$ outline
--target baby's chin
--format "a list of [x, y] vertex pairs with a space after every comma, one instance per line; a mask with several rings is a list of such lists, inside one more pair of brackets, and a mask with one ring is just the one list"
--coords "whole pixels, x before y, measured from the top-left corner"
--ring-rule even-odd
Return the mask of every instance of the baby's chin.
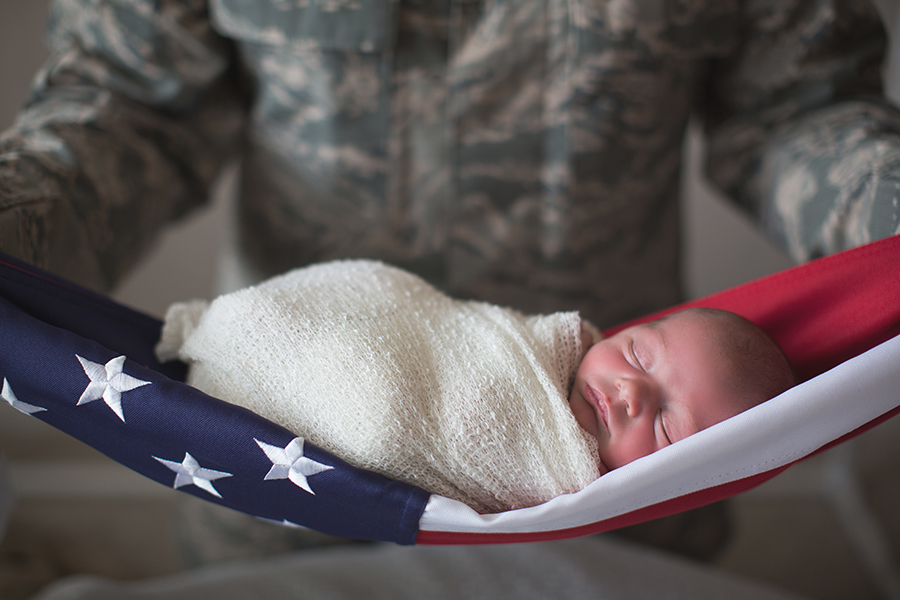
[[[587, 429], [578, 421], [578, 417], [573, 413], [576, 418], [576, 422], [581, 430], [588, 435], [596, 446], [598, 454], [597, 466], [599, 474], [602, 475], [607, 473], [611, 470], [607, 466], [600, 455], [600, 442], [596, 435], [592, 433]], [[570, 394], [569, 401], [570, 408], [574, 397]]]
[[598, 458], [597, 465], [600, 475], [603, 475], [611, 471], [606, 465], [603, 461], [602, 458]]

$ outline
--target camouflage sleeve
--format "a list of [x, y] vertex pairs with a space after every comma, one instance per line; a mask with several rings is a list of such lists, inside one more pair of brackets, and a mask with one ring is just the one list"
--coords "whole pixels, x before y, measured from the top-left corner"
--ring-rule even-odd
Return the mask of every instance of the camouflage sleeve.
[[242, 123], [241, 97], [229, 75], [231, 47], [211, 30], [204, 0], [55, 0], [47, 27], [53, 56], [37, 76], [32, 95], [11, 129], [0, 135], [0, 250], [95, 288], [107, 291], [133, 265], [163, 225], [203, 202], [222, 163], [236, 150]]
[[768, 236], [787, 250], [794, 260], [803, 261], [897, 233], [900, 222], [898, 199], [900, 184], [900, 113], [882, 97], [880, 71], [887, 38], [878, 15], [868, 3], [857, 0], [806, 1], [794, 0], [782, 2], [752, 1], [745, 6], [745, 25], [735, 51], [715, 64], [704, 107], [709, 140], [707, 163], [709, 177], [759, 221]]

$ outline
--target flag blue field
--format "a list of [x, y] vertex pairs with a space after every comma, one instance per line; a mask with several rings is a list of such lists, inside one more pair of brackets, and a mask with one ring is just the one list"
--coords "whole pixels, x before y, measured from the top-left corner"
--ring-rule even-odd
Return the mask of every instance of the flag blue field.
[[158, 364], [152, 352], [162, 324], [157, 320], [41, 272], [3, 255], [0, 262], [0, 397], [11, 406], [74, 436], [128, 467], [168, 487], [287, 526], [304, 526], [339, 536], [413, 544], [429, 494], [420, 489], [354, 467], [251, 412], [206, 395], [178, 380], [185, 373], [183, 364]]

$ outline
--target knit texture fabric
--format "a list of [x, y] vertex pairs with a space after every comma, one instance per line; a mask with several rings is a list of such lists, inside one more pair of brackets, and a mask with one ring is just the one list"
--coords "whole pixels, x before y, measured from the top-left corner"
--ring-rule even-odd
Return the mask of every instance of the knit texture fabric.
[[170, 307], [158, 351], [162, 359], [180, 358], [191, 365], [189, 383], [213, 396], [247, 408], [355, 465], [463, 502], [481, 512], [496, 512], [539, 504], [561, 494], [578, 491], [600, 475], [595, 440], [578, 425], [566, 402], [582, 353], [580, 316], [573, 312], [531, 317], [486, 303], [452, 299], [412, 274], [374, 261], [339, 261], [296, 270], [256, 286], [220, 297], [210, 304], [200, 301]]

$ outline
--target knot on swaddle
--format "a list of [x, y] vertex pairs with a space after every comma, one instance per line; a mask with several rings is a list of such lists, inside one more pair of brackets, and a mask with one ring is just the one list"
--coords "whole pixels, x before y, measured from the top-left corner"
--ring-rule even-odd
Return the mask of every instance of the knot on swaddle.
[[154, 349], [158, 358], [162, 362], [180, 359], [179, 352], [184, 344], [185, 340], [189, 338], [199, 324], [202, 317], [211, 304], [205, 300], [198, 299], [190, 301], [171, 305], [167, 310], [160, 340]]
[[495, 512], [539, 504], [561, 494], [578, 491], [599, 476], [596, 441], [579, 426], [566, 403], [581, 356], [581, 318], [574, 312], [532, 317], [485, 303], [454, 300], [410, 273], [373, 261], [340, 261], [300, 269], [216, 299], [200, 319], [196, 313], [203, 305], [187, 304], [173, 310], [169, 345], [184, 337], [177, 356], [191, 365], [188, 382], [208, 394], [252, 410], [352, 464], [466, 503], [481, 512]]

